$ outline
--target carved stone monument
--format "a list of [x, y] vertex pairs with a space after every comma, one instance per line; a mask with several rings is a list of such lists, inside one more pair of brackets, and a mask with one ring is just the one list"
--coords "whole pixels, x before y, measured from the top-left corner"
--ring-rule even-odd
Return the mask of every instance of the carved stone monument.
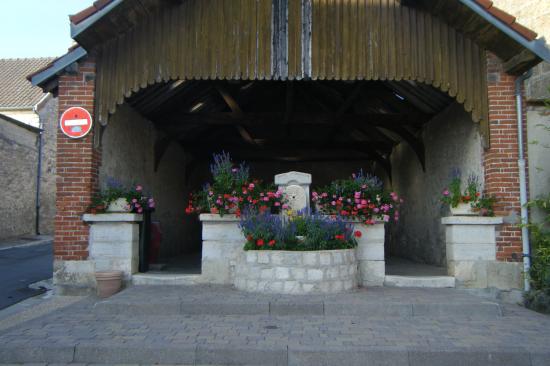
[[300, 211], [305, 209], [308, 213], [310, 210], [310, 186], [312, 179], [311, 174], [293, 171], [291, 172], [283, 173], [275, 176], [275, 184], [282, 190], [290, 209], [294, 211]]

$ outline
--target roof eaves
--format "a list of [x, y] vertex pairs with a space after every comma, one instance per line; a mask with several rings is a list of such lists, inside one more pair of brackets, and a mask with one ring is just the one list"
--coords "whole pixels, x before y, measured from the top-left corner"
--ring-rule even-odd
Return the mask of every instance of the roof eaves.
[[18, 120], [3, 114], [0, 114], [0, 120], [5, 120], [3, 121], [9, 122], [18, 126], [26, 129], [32, 132], [39, 133], [43, 131], [42, 129], [30, 125], [22, 122]]
[[523, 28], [525, 28], [518, 23], [512, 22], [513, 24], [509, 24], [502, 18], [497, 16], [494, 11], [492, 12], [486, 7], [485, 7], [475, 0], [458, 0], [464, 5], [486, 20], [498, 29], [527, 49], [545, 61], [550, 62], [550, 50], [543, 39], [528, 39], [525, 34], [514, 27], [514, 24]]
[[89, 14], [83, 19], [76, 24], [71, 22], [71, 37], [74, 39], [83, 32], [123, 2], [125, 0], [112, 0], [111, 2], [101, 8], [97, 9]]
[[70, 65], [79, 60], [87, 55], [87, 51], [83, 48], [79, 46], [80, 47], [75, 48], [51, 63], [50, 66], [30, 76], [30, 80], [33, 86], [42, 86], [46, 82], [57, 75], [60, 72]]

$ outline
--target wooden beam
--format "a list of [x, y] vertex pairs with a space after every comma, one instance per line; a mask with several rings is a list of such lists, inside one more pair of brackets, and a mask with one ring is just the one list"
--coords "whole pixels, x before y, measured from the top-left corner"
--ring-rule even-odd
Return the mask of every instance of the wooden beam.
[[209, 153], [223, 150], [231, 152], [235, 151], [258, 152], [267, 152], [271, 151], [276, 154], [287, 153], [290, 151], [308, 151], [318, 149], [325, 151], [338, 152], [348, 150], [362, 151], [366, 145], [373, 149], [389, 154], [392, 150], [392, 145], [379, 141], [367, 140], [363, 140], [359, 142], [335, 142], [328, 146], [322, 146], [318, 141], [310, 140], [306, 141], [302, 140], [294, 140], [276, 141], [268, 140], [260, 146], [252, 146], [244, 145], [236, 141], [219, 141], [197, 140], [182, 140], [181, 143], [185, 149], [194, 153]]
[[421, 139], [417, 138], [403, 127], [402, 126], [388, 125], [382, 126], [376, 126], [379, 128], [384, 128], [401, 136], [404, 140], [412, 149], [415, 153], [421, 164], [423, 171], [425, 171], [425, 147]]
[[[267, 125], [272, 126], [280, 125], [284, 117], [284, 113], [246, 113], [237, 118], [233, 113], [220, 112], [218, 113], [191, 113], [181, 114], [171, 119], [157, 122], [158, 128], [171, 127], [175, 127], [183, 125], [216, 125], [214, 126], [229, 125], [254, 126], [258, 127]], [[366, 114], [346, 114], [340, 115], [333, 113], [293, 113], [288, 122], [293, 124], [316, 125], [326, 125], [331, 126], [338, 123], [351, 124], [367, 124], [384, 125], [388, 124], [392, 125], [411, 124], [415, 125], [419, 122], [408, 115], [404, 114], [370, 113]]]
[[[232, 118], [237, 119], [242, 118], [244, 114], [242, 110], [234, 98], [221, 86], [217, 84], [216, 88], [226, 103], [232, 111]], [[248, 130], [240, 124], [236, 124], [236, 127], [239, 133], [245, 142], [252, 145], [256, 145], [256, 143]]]
[[541, 60], [538, 56], [534, 54], [528, 49], [524, 49], [522, 52], [516, 55], [505, 62], [503, 64], [504, 71], [509, 74], [518, 76], [525, 72], [525, 71], [539, 63]]

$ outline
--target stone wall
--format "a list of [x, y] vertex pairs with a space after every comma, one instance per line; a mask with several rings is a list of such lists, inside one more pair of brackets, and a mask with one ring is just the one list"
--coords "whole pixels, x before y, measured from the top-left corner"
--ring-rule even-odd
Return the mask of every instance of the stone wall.
[[110, 119], [102, 138], [102, 150], [103, 158], [100, 170], [100, 186], [105, 187], [109, 178], [113, 178], [127, 186], [140, 184], [155, 197], [157, 208], [152, 217], [152, 221], [160, 221], [163, 233], [163, 238], [161, 248], [161, 257], [165, 258], [181, 254], [194, 245], [186, 235], [186, 225], [182, 222], [188, 222], [184, 215], [187, 196], [185, 185], [185, 155], [182, 149], [176, 144], [171, 144], [165, 153], [156, 172], [154, 170], [154, 144], [157, 137], [157, 133], [152, 123], [148, 121], [127, 105], [122, 105]]
[[448, 209], [439, 202], [442, 190], [449, 183], [451, 170], [456, 167], [461, 171], [464, 180], [472, 173], [483, 179], [482, 162], [482, 148], [478, 124], [473, 123], [469, 115], [460, 104], [454, 103], [428, 123], [422, 133], [426, 149], [426, 170], [424, 171], [411, 148], [403, 142], [395, 148], [391, 156], [393, 171], [393, 187], [405, 200], [399, 221], [391, 230], [389, 246], [389, 254], [431, 264], [445, 265], [445, 235], [440, 218], [448, 214]]
[[[529, 196], [533, 199], [550, 193], [550, 160], [546, 158], [550, 152], [545, 146], [550, 146], [550, 133], [542, 127], [550, 128], [550, 111], [539, 103], [543, 100], [550, 99], [550, 63], [544, 62], [533, 68], [533, 76], [525, 83], [526, 97], [530, 105], [527, 112], [527, 137], [530, 144], [528, 148], [529, 164]], [[536, 0], [493, 0], [494, 4], [516, 16], [519, 22], [535, 31], [550, 44], [550, 4], [544, 1]], [[531, 214], [533, 219], [538, 222], [542, 222], [544, 214], [541, 210], [532, 209]]]
[[0, 185], [2, 192], [0, 206], [0, 240], [35, 233], [36, 203], [36, 189], [38, 142], [38, 129], [15, 123], [10, 119], [0, 116]]
[[[2, 187], [2, 202], [0, 206], [0, 239], [24, 235], [35, 234], [36, 230], [35, 222], [36, 218], [36, 184], [38, 164], [38, 130], [13, 123], [3, 118], [0, 127], [0, 187]], [[55, 168], [57, 117], [57, 99], [49, 98], [37, 115], [43, 124], [43, 138], [41, 179], [40, 222], [39, 230], [41, 234], [52, 235], [53, 231], [55, 212]]]
[[[550, 44], [550, 6], [547, 1], [535, 0], [493, 0], [494, 5], [514, 15], [520, 23], [532, 29], [538, 33], [539, 38], [543, 38]], [[526, 97], [531, 101], [550, 98], [550, 92], [548, 89], [550, 86], [550, 63], [542, 63], [535, 67], [533, 75], [526, 85]]]

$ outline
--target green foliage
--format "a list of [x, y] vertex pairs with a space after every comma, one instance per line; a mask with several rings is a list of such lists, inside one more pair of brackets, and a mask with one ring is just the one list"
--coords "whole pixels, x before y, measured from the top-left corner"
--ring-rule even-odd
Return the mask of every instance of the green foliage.
[[532, 251], [532, 260], [530, 274], [529, 274], [532, 286], [538, 290], [550, 289], [550, 231], [548, 227], [550, 224], [550, 194], [545, 197], [541, 197], [528, 203], [528, 207], [542, 209], [546, 214], [543, 223], [539, 224], [531, 223], [527, 225], [530, 231]]
[[494, 206], [496, 202], [496, 198], [493, 196], [486, 196], [480, 198], [475, 202], [471, 205], [474, 209], [478, 210], [481, 216], [494, 216]]

